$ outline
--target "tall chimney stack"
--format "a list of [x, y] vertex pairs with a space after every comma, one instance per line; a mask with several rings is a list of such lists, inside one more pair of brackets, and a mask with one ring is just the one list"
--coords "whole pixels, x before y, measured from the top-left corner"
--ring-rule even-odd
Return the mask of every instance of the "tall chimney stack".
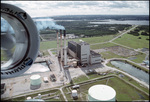
[[59, 55], [59, 38], [58, 40], [59, 35], [59, 31], [57, 30], [56, 29], [57, 37], [57, 58]]
[[67, 53], [66, 40], [66, 31], [64, 30], [63, 29], [64, 33], [64, 66], [68, 65], [67, 64]]
[[61, 44], [61, 61], [63, 61], [63, 46], [62, 43], [63, 45], [62, 40], [62, 30], [60, 30], [60, 34]]

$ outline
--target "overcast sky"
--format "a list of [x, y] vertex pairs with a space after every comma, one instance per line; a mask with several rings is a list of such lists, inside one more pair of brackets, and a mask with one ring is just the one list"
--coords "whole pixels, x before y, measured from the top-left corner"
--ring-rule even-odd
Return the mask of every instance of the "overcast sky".
[[7, 3], [15, 5], [21, 8], [27, 12], [31, 17], [42, 17], [47, 16], [64, 15], [90, 15], [94, 14], [99, 15], [105, 15], [103, 14], [110, 15], [116, 14], [119, 15], [149, 15], [149, 1], [1, 1], [1, 3]]

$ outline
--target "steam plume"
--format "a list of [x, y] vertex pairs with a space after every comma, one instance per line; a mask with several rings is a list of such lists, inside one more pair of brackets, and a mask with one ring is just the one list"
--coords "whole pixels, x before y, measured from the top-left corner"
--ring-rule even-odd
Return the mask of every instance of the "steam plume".
[[44, 18], [42, 19], [34, 19], [34, 21], [37, 27], [38, 31], [48, 28], [51, 29], [59, 30], [59, 29], [63, 30], [66, 29], [62, 26], [55, 23], [53, 19], [49, 18], [46, 19]]

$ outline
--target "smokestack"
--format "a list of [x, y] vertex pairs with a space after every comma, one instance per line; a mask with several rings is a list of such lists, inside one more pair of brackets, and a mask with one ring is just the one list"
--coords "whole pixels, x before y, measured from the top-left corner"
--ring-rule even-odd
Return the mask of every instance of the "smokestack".
[[61, 43], [61, 49], [60, 47], [61, 51], [61, 62], [63, 59], [63, 48], [62, 47], [63, 47], [62, 43], [63, 45], [62, 40], [62, 30], [60, 30], [60, 35]]
[[67, 54], [66, 41], [66, 31], [64, 30], [63, 29], [64, 33], [64, 66], [68, 65], [67, 64]]
[[60, 31], [56, 30], [57, 36], [57, 58], [59, 55], [59, 42], [58, 35], [59, 37], [59, 32]]

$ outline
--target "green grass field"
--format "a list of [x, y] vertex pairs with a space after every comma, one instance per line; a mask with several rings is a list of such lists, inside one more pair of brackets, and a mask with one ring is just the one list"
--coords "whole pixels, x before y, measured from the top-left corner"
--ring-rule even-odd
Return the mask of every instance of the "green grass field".
[[[80, 42], [78, 41], [81, 39], [86, 42], [90, 44], [99, 43], [108, 41], [115, 37], [115, 35], [107, 35], [109, 36], [105, 36], [93, 37], [86, 38], [72, 39], [68, 39], [67, 42], [70, 41]], [[57, 48], [57, 41], [46, 41], [44, 42], [40, 42], [40, 50], [42, 50], [40, 51], [49, 49], [53, 48]], [[60, 44], [60, 39], [59, 42]], [[63, 43], [64, 45], [64, 42]]]
[[[34, 97], [38, 96], [39, 93], [42, 95], [50, 94], [50, 93], [53, 95], [42, 97], [45, 98], [49, 98], [47, 99], [44, 101], [64, 101], [64, 99], [61, 93], [58, 89], [55, 89], [49, 90], [48, 89], [43, 92], [36, 93], [34, 95], [34, 93], [29, 95], [21, 96], [23, 97], [14, 98], [8, 101], [14, 101], [21, 102], [22, 100], [22, 102], [26, 100], [26, 98], [30, 96], [31, 97], [33, 98]], [[59, 95], [59, 99], [50, 98], [51, 97], [56, 95]], [[53, 93], [55, 94], [52, 94]]]
[[47, 49], [56, 48], [57, 46], [57, 45], [56, 41], [46, 41], [44, 42], [40, 42], [40, 51], [47, 50]]
[[117, 95], [116, 94], [116, 99], [119, 101], [126, 101], [141, 100], [149, 100], [149, 97], [143, 93], [133, 87], [129, 85], [124, 83], [123, 81], [118, 78], [111, 78], [108, 83], [109, 86], [113, 87], [116, 91]]
[[103, 52], [99, 53], [101, 54], [103, 58], [107, 59], [114, 58], [127, 58], [113, 53], [109, 51], [105, 51], [107, 52]]
[[110, 40], [114, 38], [116, 35], [107, 35], [107, 36], [93, 37], [86, 38], [82, 38], [82, 40], [90, 44], [99, 43], [105, 42]]
[[92, 50], [105, 48], [106, 47], [118, 46], [118, 45], [111, 43], [104, 43], [106, 44], [101, 44], [91, 45], [90, 47]]
[[113, 53], [109, 51], [105, 51], [107, 52], [103, 52], [99, 53], [101, 54], [103, 58], [107, 59], [114, 58], [126, 58], [127, 59], [131, 57], [136, 57], [136, 59], [131, 59], [133, 60], [129, 59], [130, 60], [136, 63], [142, 63], [145, 58], [146, 54], [140, 53], [136, 55], [128, 57], [121, 56]]
[[[116, 96], [117, 101], [126, 101], [141, 100], [149, 100], [149, 96], [148, 96], [142, 92], [136, 89], [123, 81], [117, 77], [110, 77], [112, 78], [108, 78], [101, 80], [100, 80], [86, 84], [82, 85], [80, 85], [80, 90], [79, 88], [78, 93], [79, 99], [74, 101], [86, 101], [87, 99], [88, 89], [92, 86], [98, 84], [104, 84], [108, 83], [106, 84], [108, 85], [115, 89], [117, 95]], [[73, 101], [72, 97], [70, 96], [72, 95], [68, 93], [71, 92], [70, 88], [64, 88], [63, 91], [64, 91], [66, 96], [68, 100], [69, 101]]]
[[[113, 42], [121, 44], [135, 49], [142, 48], [149, 48], [149, 40], [145, 40], [150, 37], [148, 36], [139, 35], [141, 36], [135, 36], [128, 34], [124, 34], [122, 37], [115, 40]], [[141, 39], [138, 38], [141, 37]]]

